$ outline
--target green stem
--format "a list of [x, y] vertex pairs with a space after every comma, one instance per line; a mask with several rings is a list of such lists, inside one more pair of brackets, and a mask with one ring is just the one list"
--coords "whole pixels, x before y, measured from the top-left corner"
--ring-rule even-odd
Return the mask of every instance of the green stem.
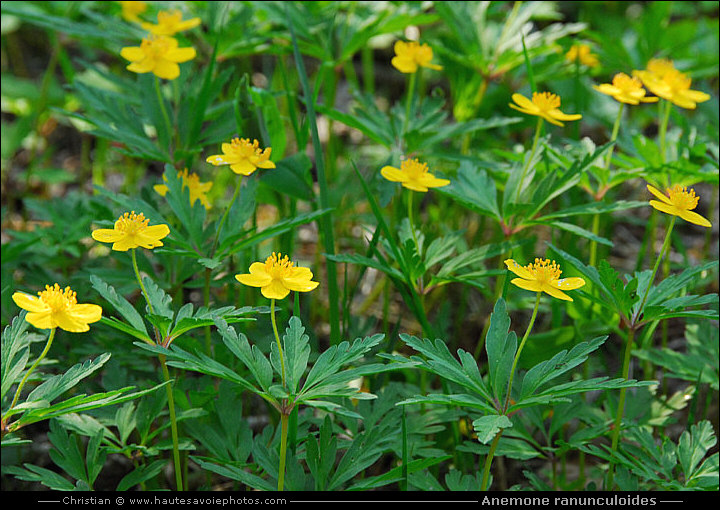
[[517, 203], [525, 178], [527, 172], [531, 163], [534, 158], [543, 124], [543, 117], [538, 117], [535, 134], [529, 158], [524, 163], [520, 179], [518, 183], [515, 195], [514, 202]]
[[171, 424], [171, 432], [173, 447], [173, 453], [175, 477], [177, 491], [183, 491], [182, 470], [180, 459], [178, 435], [177, 423], [174, 400], [172, 385], [170, 383], [170, 377], [166, 362], [166, 357], [163, 355], [159, 355], [159, 359], [162, 369], [164, 380], [167, 382], [166, 387]]
[[[597, 260], [597, 242], [593, 239], [590, 246], [590, 252], [589, 263], [590, 267], [595, 267]], [[593, 214], [592, 232], [596, 237], [599, 232], [600, 216], [598, 213]]]
[[[28, 379], [35, 369], [44, 358], [47, 354], [51, 346], [56, 332], [56, 328], [52, 328], [51, 330], [45, 347], [38, 359], [34, 362], [21, 381], [16, 391], [12, 402], [8, 411], [14, 408], [16, 404], [21, 393], [21, 391]], [[6, 418], [3, 418], [3, 424]]]
[[528, 327], [523, 337], [513, 362], [510, 374], [510, 378], [508, 384], [506, 399], [504, 409], [506, 412], [509, 406], [512, 386], [516, 367], [522, 351], [532, 329], [538, 312], [540, 300], [542, 292], [537, 292], [534, 308]]
[[[154, 79], [156, 94], [161, 112], [164, 120], [168, 138], [168, 150], [171, 155], [172, 153], [172, 149], [170, 141], [172, 138], [172, 125], [166, 108], [164, 99], [163, 99], [160, 87], [160, 82], [158, 77], [154, 75]], [[160, 136], [158, 132], [158, 137]]]
[[281, 432], [280, 455], [279, 463], [278, 486], [278, 491], [283, 491], [287, 448], [288, 424], [288, 415], [283, 412], [281, 414]]
[[653, 269], [652, 275], [649, 281], [640, 305], [633, 317], [633, 326], [642, 313], [645, 304], [652, 286], [660, 264], [662, 260], [669, 248], [673, 228], [677, 217], [673, 215], [667, 230], [665, 239]]
[[140, 287], [149, 309], [151, 314], [155, 313], [152, 305], [148, 297], [148, 295], [139, 273], [138, 264], [137, 264], [135, 248], [131, 248], [131, 255], [133, 266], [134, 271]]
[[412, 102], [414, 97], [417, 78], [417, 72], [413, 72], [415, 73], [410, 73], [407, 92], [406, 101], [405, 116], [403, 126], [403, 136], [406, 135], [412, 108]]
[[493, 440], [489, 451], [486, 457], [480, 491], [486, 491], [489, 478], [491, 464], [500, 439], [502, 435], [504, 429], [500, 429]]
[[238, 180], [235, 190], [230, 202], [227, 207], [222, 217], [217, 229], [210, 254], [210, 257], [214, 256], [219, 240], [222, 229], [230, 211], [239, 194], [241, 188], [242, 178], [241, 176]]
[[276, 342], [278, 348], [281, 366], [282, 386], [285, 387], [286, 383], [286, 376], [284, 360], [284, 356], [282, 346], [279, 337], [276, 323], [275, 312], [275, 299], [271, 299], [271, 321]]
[[[614, 457], [618, 444], [622, 419], [623, 418], [626, 395], [626, 388], [621, 388], [617, 411], [614, 423], [611, 445], [611, 457], [607, 480], [606, 490], [612, 490], [614, 479], [614, 468], [615, 464]], [[624, 356], [622, 372], [622, 378], [626, 380], [629, 379], [629, 373], [631, 354], [635, 330], [631, 328], [628, 332]]]
[[661, 107], [662, 113], [662, 117], [659, 129], [661, 159], [664, 164], [666, 160], [666, 141], [667, 127], [669, 122], [669, 118], [672, 105], [671, 101], [663, 101], [663, 106]]
[[411, 190], [408, 196], [408, 218], [411, 231], [412, 235], [418, 255], [422, 258], [422, 256], [420, 248], [416, 234], [414, 226], [413, 215], [413, 193]]
[[[615, 142], [617, 138], [624, 108], [624, 103], [620, 103], [617, 116], [613, 126], [610, 142]], [[606, 158], [605, 165], [606, 170], [610, 166], [612, 158], [614, 152], [615, 144], [609, 150]]]

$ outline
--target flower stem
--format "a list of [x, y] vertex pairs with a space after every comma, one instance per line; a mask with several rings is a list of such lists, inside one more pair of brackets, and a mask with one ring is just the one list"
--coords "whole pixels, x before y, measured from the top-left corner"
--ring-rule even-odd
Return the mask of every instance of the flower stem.
[[500, 429], [493, 440], [489, 451], [486, 458], [483, 473], [480, 490], [482, 491], [486, 491], [489, 478], [491, 464], [500, 439], [502, 435], [504, 429]]
[[636, 322], [642, 312], [661, 262], [669, 248], [673, 228], [676, 220], [676, 216], [672, 216], [670, 224], [668, 227], [662, 247], [654, 266], [652, 275], [649, 281], [640, 305], [636, 312], [635, 316], [633, 318], [633, 325]]
[[[611, 443], [611, 455], [610, 464], [608, 472], [606, 490], [612, 490], [614, 478], [614, 472], [615, 462], [613, 457], [617, 449], [622, 420], [624, 413], [624, 408], [626, 396], [626, 388], [622, 387], [620, 393], [617, 411], [613, 427], [613, 433]], [[635, 330], [631, 327], [628, 332], [624, 356], [622, 372], [622, 378], [626, 380], [629, 379], [629, 374], [631, 354]]]
[[154, 314], [155, 313], [152, 305], [148, 297], [148, 295], [140, 275], [136, 258], [135, 248], [131, 248], [131, 255], [133, 266], [134, 271], [144, 297], [148, 306], [150, 313]]
[[538, 116], [538, 121], [536, 127], [534, 138], [529, 158], [524, 163], [520, 179], [517, 185], [515, 195], [514, 202], [517, 203], [527, 172], [532, 161], [534, 159], [543, 123], [543, 118]]
[[514, 359], [511, 370], [508, 385], [505, 405], [504, 409], [506, 412], [509, 406], [512, 386], [516, 367], [522, 351], [532, 329], [538, 312], [540, 300], [542, 292], [537, 292], [534, 308], [528, 327], [523, 337]]
[[[620, 103], [617, 116], [613, 126], [610, 142], [616, 141], [618, 134], [624, 108], [624, 103]], [[606, 158], [605, 165], [605, 169], [609, 168], [612, 158], [614, 152], [615, 144], [609, 150]]]
[[660, 146], [661, 160], [664, 163], [666, 160], [666, 141], [667, 127], [669, 122], [669, 118], [672, 105], [671, 101], [663, 101], [663, 106], [661, 107], [662, 117], [659, 129]]
[[410, 74], [409, 79], [406, 101], [405, 116], [403, 126], [403, 136], [406, 135], [410, 117], [411, 113], [413, 99], [415, 92], [415, 87], [417, 79], [417, 72], [415, 72]]
[[[8, 411], [12, 409], [16, 404], [21, 393], [21, 391], [28, 379], [35, 369], [44, 358], [47, 354], [51, 346], [56, 332], [56, 328], [52, 328], [49, 335], [46, 345], [40, 356], [38, 358], [33, 364], [27, 372], [21, 381], [17, 389], [12, 402]], [[5, 422], [5, 418], [3, 418], [3, 422]]]
[[177, 491], [183, 491], [182, 471], [180, 459], [177, 423], [174, 401], [172, 385], [169, 383], [170, 377], [166, 362], [166, 356], [162, 355], [159, 355], [159, 359], [162, 369], [164, 379], [167, 382], [166, 387], [168, 401], [168, 405], [171, 423], [171, 432], [173, 448], [174, 467]]
[[171, 143], [171, 134], [173, 130], [170, 120], [161, 91], [159, 78], [156, 76], [154, 76], [154, 80], [156, 93], [160, 109], [165, 123], [165, 127], [167, 131], [168, 141], [169, 146], [168, 151], [172, 154]]
[[279, 466], [278, 481], [278, 491], [283, 491], [287, 448], [288, 424], [288, 416], [285, 412], [281, 412], [281, 437]]
[[422, 256], [419, 245], [414, 226], [413, 217], [413, 192], [411, 191], [408, 196], [408, 217], [410, 228], [415, 245], [419, 257], [423, 257]]
[[279, 337], [276, 323], [275, 312], [275, 299], [271, 299], [271, 321], [276, 342], [278, 348], [281, 366], [282, 386], [285, 387], [286, 383], [286, 376], [284, 360], [284, 356], [282, 346]]
[[225, 222], [231, 209], [239, 194], [241, 188], [242, 178], [243, 177], [239, 178], [233, 195], [230, 202], [227, 207], [222, 217], [217, 229], [210, 254], [210, 257], [214, 256], [219, 240], [220, 235]]

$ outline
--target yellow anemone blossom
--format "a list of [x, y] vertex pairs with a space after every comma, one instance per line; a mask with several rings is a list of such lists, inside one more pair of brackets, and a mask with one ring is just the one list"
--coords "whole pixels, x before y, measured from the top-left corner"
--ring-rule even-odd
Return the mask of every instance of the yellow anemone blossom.
[[554, 125], [562, 126], [564, 125], [561, 121], [569, 121], [578, 120], [583, 117], [579, 114], [566, 114], [559, 110], [561, 99], [558, 95], [547, 92], [538, 93], [533, 91], [532, 101], [520, 94], [516, 93], [512, 95], [512, 99], [517, 104], [509, 104], [510, 107], [524, 113], [541, 117]]
[[267, 299], [284, 299], [291, 291], [308, 292], [314, 290], [320, 283], [312, 280], [313, 275], [309, 268], [301, 267], [295, 267], [293, 262], [289, 258], [273, 252], [264, 263], [258, 261], [250, 265], [249, 274], [237, 274], [235, 277], [237, 281], [245, 285], [261, 288], [261, 292]]
[[514, 259], [508, 259], [504, 261], [508, 269], [521, 278], [512, 279], [511, 283], [523, 289], [538, 292], [544, 292], [558, 299], [569, 301], [574, 301], [562, 291], [568, 290], [575, 290], [585, 285], [584, 279], [577, 277], [559, 279], [562, 272], [557, 264], [553, 261], [536, 258], [534, 263], [529, 264], [526, 266], [520, 266]]
[[130, 213], [125, 213], [116, 221], [113, 229], [97, 229], [92, 232], [92, 238], [100, 242], [113, 242], [112, 250], [119, 251], [125, 251], [139, 247], [150, 249], [164, 245], [161, 240], [171, 232], [168, 225], [162, 224], [149, 226], [149, 220], [144, 217], [143, 212], [138, 215], [133, 211]]
[[118, 2], [121, 6], [121, 16], [127, 21], [137, 23], [141, 22], [139, 15], [143, 13], [147, 10], [147, 3], [143, 1], [120, 1]]
[[596, 54], [591, 53], [591, 48], [586, 44], [574, 44], [565, 55], [566, 60], [573, 62], [579, 61], [583, 65], [590, 67], [596, 67], [600, 64]]
[[394, 48], [396, 56], [392, 58], [391, 64], [402, 73], [415, 73], [419, 67], [424, 67], [436, 70], [441, 70], [442, 66], [431, 64], [433, 56], [432, 48], [426, 44], [420, 44], [414, 41], [406, 42], [400, 40], [395, 43]]
[[221, 147], [223, 154], [210, 156], [205, 160], [209, 163], [215, 166], [222, 165], [230, 165], [230, 167], [235, 173], [246, 176], [250, 175], [258, 168], [270, 169], [276, 167], [274, 163], [269, 160], [272, 150], [270, 147], [263, 149], [259, 148], [259, 143], [256, 139], [252, 143], [247, 139], [241, 139], [236, 137], [229, 143], [223, 143]]
[[436, 178], [433, 174], [429, 173], [427, 163], [421, 163], [416, 159], [407, 159], [402, 161], [400, 169], [390, 166], [386, 166], [381, 169], [382, 176], [388, 180], [394, 182], [399, 182], [405, 187], [412, 190], [422, 192], [427, 192], [428, 188], [441, 187], [450, 184], [450, 181], [446, 179]]
[[45, 290], [38, 293], [38, 297], [16, 291], [11, 297], [19, 307], [29, 312], [26, 316], [26, 321], [38, 329], [53, 329], [57, 327], [70, 332], [84, 332], [89, 330], [89, 324], [99, 321], [102, 315], [102, 308], [94, 304], [78, 304], [75, 292], [69, 287], [62, 289], [56, 282], [54, 286], [46, 285]]
[[648, 103], [658, 102], [658, 97], [645, 97], [647, 91], [642, 87], [642, 83], [637, 77], [631, 77], [624, 73], [618, 73], [613, 77], [612, 84], [593, 85], [594, 89], [604, 94], [611, 96], [616, 100], [623, 103], [636, 105], [641, 102]]
[[[190, 204], [194, 205], [195, 201], [199, 200], [206, 209], [210, 209], [211, 207], [206, 194], [213, 186], [213, 182], [201, 182], [199, 176], [194, 173], [188, 173], [188, 169], [185, 169], [177, 174], [182, 178], [182, 184], [183, 188], [187, 187], [189, 190], [189, 196]], [[153, 187], [157, 193], [164, 197], [169, 190], [168, 186], [164, 184], [160, 184]], [[166, 180], [165, 175], [162, 179]]]
[[141, 41], [141, 46], [125, 47], [121, 49], [121, 56], [131, 62], [126, 68], [130, 71], [141, 74], [151, 72], [160, 78], [174, 80], [180, 75], [180, 69], [178, 64], [192, 60], [196, 55], [195, 49], [191, 47], [179, 48], [177, 40], [171, 37], [151, 35]]
[[652, 200], [649, 202], [652, 207], [662, 212], [679, 217], [694, 224], [705, 227], [712, 227], [711, 223], [702, 216], [692, 211], [698, 206], [699, 198], [691, 188], [688, 192], [686, 187], [676, 185], [671, 188], [666, 188], [667, 196], [657, 189], [650, 185], [647, 185], [647, 189], [661, 201]]
[[633, 71], [633, 75], [639, 78], [647, 89], [654, 94], [682, 108], [695, 110], [697, 103], [706, 101], [710, 99], [710, 95], [700, 91], [690, 89], [692, 82], [690, 77], [674, 68], [671, 61], [654, 59], [649, 62], [647, 70], [637, 70]]
[[178, 10], [172, 11], [159, 11], [157, 17], [158, 21], [157, 25], [145, 22], [141, 23], [142, 27], [155, 35], [162, 36], [172, 36], [180, 32], [191, 29], [201, 24], [201, 19], [197, 17], [182, 21], [182, 13]]

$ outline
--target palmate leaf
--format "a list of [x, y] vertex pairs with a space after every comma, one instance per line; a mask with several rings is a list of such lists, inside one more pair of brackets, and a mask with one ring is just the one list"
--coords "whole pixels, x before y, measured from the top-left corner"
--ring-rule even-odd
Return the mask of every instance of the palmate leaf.
[[27, 396], [26, 401], [29, 402], [36, 400], [44, 400], [51, 402], [56, 398], [99, 369], [110, 359], [110, 353], [105, 353], [93, 360], [89, 360], [83, 363], [76, 364], [64, 373], [53, 376], [41, 384], [36, 388]]
[[490, 325], [487, 332], [485, 345], [488, 358], [488, 368], [490, 385], [492, 388], [494, 397], [500, 402], [505, 398], [511, 373], [513, 360], [517, 349], [517, 341], [516, 334], [510, 331], [510, 319], [507, 313], [505, 302], [501, 297], [496, 303], [490, 319]]
[[[17, 422], [12, 423], [10, 428], [14, 430], [27, 425], [66, 414], [73, 413], [78, 413], [112, 405], [120, 404], [146, 395], [164, 386], [166, 382], [149, 389], [128, 393], [134, 387], [128, 387], [117, 390], [89, 395], [82, 394], [51, 405], [45, 400], [36, 401], [40, 406], [25, 411]], [[23, 407], [19, 405], [12, 410], [15, 411]]]
[[90, 280], [94, 289], [115, 308], [130, 325], [135, 330], [145, 338], [149, 338], [145, 324], [141, 316], [133, 306], [123, 297], [117, 293], [115, 289], [100, 278], [95, 275], [91, 275]]
[[513, 425], [510, 419], [506, 415], [490, 414], [479, 418], [473, 421], [472, 424], [477, 436], [478, 441], [483, 444], [490, 443], [500, 430], [512, 427]]
[[400, 334], [401, 340], [427, 358], [425, 359], [412, 355], [411, 360], [418, 363], [420, 367], [458, 384], [485, 399], [488, 403], [492, 404], [492, 398], [484, 381], [483, 380], [476, 362], [471, 354], [461, 349], [458, 352], [459, 361], [451, 354], [446, 344], [438, 338], [434, 343], [427, 339], [420, 340], [416, 337], [405, 334]]
[[371, 336], [357, 339], [351, 343], [344, 341], [337, 345], [329, 348], [320, 355], [309, 372], [303, 385], [296, 398], [296, 403], [334, 396], [351, 396], [358, 398], [360, 390], [349, 386], [350, 381], [354, 380], [361, 376], [392, 369], [394, 367], [377, 364], [361, 365], [355, 368], [342, 370], [343, 367], [351, 363], [356, 364], [374, 347], [378, 345], [384, 338], [384, 334], [378, 334]]
[[4, 397], [7, 392], [20, 377], [26, 366], [29, 356], [29, 335], [27, 331], [28, 324], [25, 319], [27, 312], [23, 310], [17, 317], [13, 318], [11, 324], [4, 329], [2, 335], [1, 365], [2, 381], [2, 390], [0, 394], [0, 400]]
[[463, 206], [479, 214], [492, 217], [498, 220], [502, 219], [497, 200], [497, 193], [494, 180], [489, 176], [485, 170], [481, 170], [470, 162], [463, 161], [458, 169], [456, 176], [448, 186], [437, 188], [437, 192], [449, 196]]

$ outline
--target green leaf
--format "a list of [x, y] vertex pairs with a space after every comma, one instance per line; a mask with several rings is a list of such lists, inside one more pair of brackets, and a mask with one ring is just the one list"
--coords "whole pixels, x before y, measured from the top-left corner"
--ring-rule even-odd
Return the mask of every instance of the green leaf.
[[0, 393], [0, 399], [4, 398], [7, 392], [20, 377], [26, 366], [29, 356], [29, 335], [27, 331], [28, 324], [25, 319], [27, 312], [23, 310], [17, 317], [13, 318], [11, 324], [4, 329], [2, 335], [1, 362], [2, 384], [2, 389]]
[[56, 398], [76, 385], [82, 380], [101, 368], [110, 358], [110, 353], [104, 353], [93, 360], [89, 360], [83, 363], [76, 364], [64, 373], [53, 376], [34, 389], [28, 396], [26, 401], [30, 402], [34, 400], [46, 400], [51, 402]]
[[494, 180], [489, 176], [485, 170], [481, 170], [470, 161], [463, 161], [458, 169], [456, 177], [452, 179], [450, 185], [435, 189], [440, 193], [447, 195], [465, 207], [479, 214], [492, 217], [498, 220], [502, 219], [497, 200], [497, 194]]
[[509, 332], [510, 326], [510, 319], [507, 313], [505, 302], [501, 297], [496, 303], [490, 319], [490, 325], [487, 333], [485, 345], [488, 356], [488, 365], [489, 381], [496, 399], [501, 402], [504, 398], [509, 381], [512, 364], [517, 348], [517, 339], [514, 332]]
[[687, 485], [695, 476], [699, 465], [710, 449], [714, 447], [717, 442], [711, 422], [705, 420], [697, 424], [691, 426], [690, 431], [684, 431], [679, 440], [677, 448], [677, 454]]
[[94, 275], [90, 275], [90, 280], [93, 287], [97, 292], [113, 306], [132, 327], [135, 330], [143, 334], [145, 338], [149, 338], [145, 324], [142, 318], [135, 308], [123, 297], [118, 294], [115, 289], [100, 278]]
[[166, 460], [160, 459], [148, 464], [139, 466], [122, 478], [115, 489], [117, 491], [126, 491], [146, 481], [154, 478], [161, 473], [166, 464]]
[[507, 416], [494, 414], [495, 415], [487, 415], [477, 419], [472, 422], [478, 441], [483, 444], [486, 444], [493, 440], [495, 437], [501, 430], [512, 427], [512, 423]]

